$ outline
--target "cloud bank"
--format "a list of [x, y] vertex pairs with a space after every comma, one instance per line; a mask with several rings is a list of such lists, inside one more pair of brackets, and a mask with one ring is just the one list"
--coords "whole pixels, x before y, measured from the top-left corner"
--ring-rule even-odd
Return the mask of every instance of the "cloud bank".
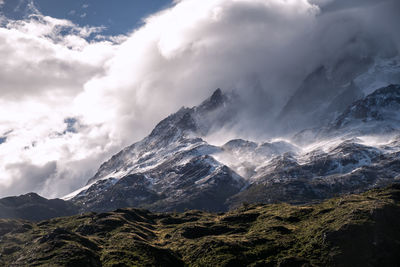
[[0, 21], [0, 55], [2, 66], [0, 70], [0, 132], [6, 140], [0, 147], [0, 197], [34, 191], [47, 197], [60, 197], [85, 184], [103, 160], [122, 148], [145, 136], [159, 120], [181, 107], [196, 105], [218, 88], [235, 91], [243, 101], [243, 115], [238, 122], [237, 133], [263, 139], [275, 133], [271, 121], [306, 76], [321, 64], [328, 65], [347, 55], [368, 56], [392, 56], [398, 53], [400, 46], [400, 35], [397, 30], [399, 9], [398, 1], [368, 1], [312, 0], [175, 0], [169, 8], [146, 18], [143, 26], [124, 36], [101, 36], [101, 28], [79, 27], [69, 21], [52, 18], [36, 13], [25, 20], [13, 21], [3, 17]]

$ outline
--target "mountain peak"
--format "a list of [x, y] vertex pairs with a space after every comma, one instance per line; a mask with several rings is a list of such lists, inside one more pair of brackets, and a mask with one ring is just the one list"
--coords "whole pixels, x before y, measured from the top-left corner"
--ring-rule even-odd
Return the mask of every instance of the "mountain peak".
[[212, 100], [216, 100], [222, 98], [222, 90], [219, 88], [217, 88], [214, 92], [211, 97]]
[[[162, 149], [166, 154], [169, 149], [174, 149], [177, 144], [180, 148], [185, 147], [192, 147], [194, 143], [202, 143], [201, 137], [205, 136], [213, 129], [219, 129], [223, 127], [233, 119], [235, 114], [231, 100], [235, 98], [231, 94], [225, 95], [219, 87], [210, 97], [197, 106], [191, 108], [183, 107], [176, 112], [170, 115], [158, 123], [149, 135], [142, 140], [126, 148], [119, 153], [115, 155], [108, 161], [102, 164], [100, 168], [93, 178], [89, 179], [88, 185], [115, 172], [126, 172], [137, 159], [142, 162], [156, 158], [155, 155]], [[145, 154], [154, 156], [147, 158], [140, 158]]]
[[216, 110], [215, 109], [223, 105], [227, 99], [226, 94], [225, 96], [220, 88], [217, 88], [210, 97], [201, 103], [198, 107], [198, 109], [200, 112]]
[[19, 203], [20, 200], [24, 201], [37, 202], [37, 201], [41, 202], [47, 200], [36, 193], [32, 192], [18, 196], [12, 196], [1, 199], [0, 202], [1, 204], [1, 201], [5, 201]]

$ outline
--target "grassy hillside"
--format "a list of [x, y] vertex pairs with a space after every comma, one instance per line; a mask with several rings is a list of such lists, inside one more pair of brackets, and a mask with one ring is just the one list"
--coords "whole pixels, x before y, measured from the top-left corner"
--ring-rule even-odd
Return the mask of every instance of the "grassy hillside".
[[238, 209], [227, 213], [215, 214], [197, 211], [163, 214], [134, 209], [122, 209], [107, 213], [98, 214], [92, 213], [43, 221], [38, 223], [10, 220], [0, 220], [0, 266], [354, 266], [398, 266], [400, 262], [400, 185], [394, 185], [385, 189], [375, 190], [359, 195], [351, 195], [326, 201], [319, 204], [304, 206], [293, 206], [286, 204], [260, 205], [245, 205]]

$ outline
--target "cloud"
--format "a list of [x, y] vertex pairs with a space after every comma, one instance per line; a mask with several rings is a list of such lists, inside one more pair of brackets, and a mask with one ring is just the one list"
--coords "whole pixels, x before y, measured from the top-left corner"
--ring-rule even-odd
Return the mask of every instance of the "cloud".
[[[134, 125], [136, 136], [143, 136], [159, 119], [183, 105], [193, 105], [210, 95], [215, 88], [220, 87], [228, 90], [237, 88], [245, 99], [251, 90], [261, 90], [254, 85], [254, 77], [264, 87], [275, 87], [277, 91], [297, 82], [307, 70], [296, 71], [305, 55], [291, 51], [296, 49], [302, 33], [312, 26], [319, 11], [317, 7], [309, 4], [305, 1], [195, 1], [188, 0], [179, 2], [172, 8], [149, 17], [142, 28], [134, 32], [126, 42], [122, 43], [105, 75], [92, 80], [85, 85], [85, 92], [76, 99], [77, 106], [85, 108], [83, 103], [92, 102], [91, 106], [111, 105], [107, 109], [123, 114], [120, 129]], [[117, 115], [110, 112], [104, 116], [99, 116], [90, 110], [82, 110], [86, 115], [88, 120], [107, 120]], [[259, 101], [267, 101], [267, 105], [273, 105], [274, 100], [266, 95]], [[122, 130], [131, 136], [131, 131]], [[286, 55], [291, 53], [291, 59]], [[289, 63], [294, 63], [288, 68]]]
[[[254, 0], [226, 1], [204, 1], [186, 0], [175, 1], [176, 5], [169, 9], [149, 17], [145, 21], [145, 25], [131, 34], [126, 42], [122, 43], [105, 74], [89, 81], [85, 86], [85, 92], [78, 96], [75, 103], [82, 108], [82, 113], [87, 114], [86, 120], [97, 122], [117, 117], [115, 124], [127, 138], [145, 135], [157, 121], [167, 114], [175, 111], [182, 105], [193, 106], [211, 94], [214, 89], [220, 87], [226, 90], [235, 89], [244, 101], [246, 108], [241, 125], [244, 131], [258, 128], [261, 132], [251, 131], [256, 135], [269, 134], [273, 128], [272, 119], [306, 76], [320, 65], [332, 65], [350, 54], [360, 57], [372, 56], [391, 44], [398, 44], [395, 23], [386, 23], [381, 17], [398, 4], [394, 1], [385, 1], [375, 6], [369, 2], [324, 12], [325, 7], [331, 6], [340, 1], [323, 1], [322, 10], [316, 3], [312, 4], [307, 1]], [[88, 110], [84, 104], [88, 101], [94, 106], [103, 107], [116, 113], [108, 112], [103, 116], [98, 116], [94, 109]]]
[[6, 166], [6, 171], [13, 173], [17, 176], [25, 177], [29, 177], [29, 179], [26, 179], [22, 182], [20, 181], [12, 184], [14, 185], [9, 189], [8, 194], [18, 194], [21, 192], [41, 190], [45, 184], [49, 176], [54, 173], [57, 167], [55, 162], [49, 162], [42, 166], [31, 165], [26, 163], [18, 164], [11, 164]]
[[[97, 75], [102, 75], [106, 70], [105, 62], [113, 55], [116, 46], [114, 42], [104, 39], [92, 43], [85, 38], [100, 32], [101, 28], [79, 27], [70, 21], [57, 19], [34, 13], [25, 20], [17, 21], [5, 19], [0, 30], [0, 53], [2, 67], [0, 71], [0, 132], [9, 132], [0, 149], [1, 170], [3, 175], [0, 179], [0, 196], [35, 191], [50, 196], [59, 196], [67, 193], [82, 183], [85, 178], [98, 167], [98, 162], [105, 159], [117, 144], [110, 140], [108, 132], [103, 130], [101, 125], [88, 127], [72, 124], [73, 113], [70, 104], [79, 93], [83, 91], [84, 84]], [[29, 174], [37, 170], [35, 177]], [[68, 170], [73, 165], [75, 170]], [[97, 158], [96, 164], [91, 162]]]
[[30, 14], [40, 14], [40, 12], [38, 8], [36, 6], [34, 2], [34, 0], [16, 0], [17, 3], [14, 9], [14, 12], [20, 12], [24, 13], [25, 16], [27, 16]]
[[274, 131], [271, 121], [304, 78], [320, 64], [334, 64], [335, 60], [346, 55], [374, 56], [399, 50], [397, 1], [382, 1], [379, 5], [357, 1], [357, 5], [344, 5], [345, 1], [323, 0], [234, 0], [177, 0], [168, 8], [145, 19], [144, 25], [125, 36], [101, 36], [101, 28], [80, 27], [67, 20], [62, 20], [36, 14], [20, 21], [4, 19], [0, 31], [0, 55], [2, 59], [0, 73], [0, 134], [12, 130], [0, 148], [0, 196], [35, 191], [48, 197], [62, 196], [85, 184], [103, 160], [119, 150], [148, 134], [158, 121], [182, 106], [196, 105], [218, 88], [236, 91], [243, 101], [242, 116], [238, 122], [237, 134], [245, 134], [251, 137], [267, 138]]
[[[76, 93], [89, 78], [102, 70], [101, 64], [95, 64], [101, 62], [103, 55], [99, 55], [99, 59], [92, 58], [81, 58], [82, 50], [89, 50], [98, 47], [106, 48], [109, 45], [105, 43], [91, 46], [84, 38], [97, 30], [90, 28], [81, 28], [77, 29], [71, 22], [42, 16], [33, 16], [27, 21], [9, 21], [5, 27], [0, 29], [0, 52], [2, 60], [1, 64], [3, 69], [0, 73], [0, 78], [2, 82], [0, 86], [0, 94], [1, 98], [17, 99], [35, 96], [40, 97], [50, 92], [59, 91], [72, 94]], [[60, 37], [61, 32], [70, 32]], [[84, 54], [89, 54], [89, 51], [85, 51]], [[98, 57], [93, 52], [93, 56]]]
[[314, 3], [319, 5], [324, 12], [329, 12], [341, 10], [344, 10], [352, 8], [364, 8], [368, 6], [377, 5], [381, 4], [385, 2], [389, 2], [392, 0], [383, 0], [379, 1], [369, 0], [355, 0], [351, 1], [341, 0], [314, 0]]

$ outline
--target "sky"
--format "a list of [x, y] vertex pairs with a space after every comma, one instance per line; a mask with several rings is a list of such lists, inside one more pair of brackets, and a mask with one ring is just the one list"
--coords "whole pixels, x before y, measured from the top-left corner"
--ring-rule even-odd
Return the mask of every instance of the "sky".
[[106, 1], [0, 0], [0, 170], [0, 197], [35, 192], [47, 197], [61, 197], [84, 185], [94, 174], [102, 162], [121, 149], [146, 136], [159, 121], [182, 106], [194, 106], [209, 96], [215, 89], [234, 90], [243, 100], [244, 115], [238, 123], [238, 133], [260, 137], [260, 129], [267, 137], [272, 125], [269, 121], [280, 109], [307, 75], [321, 65], [329, 66], [350, 55], [360, 57], [382, 57], [397, 55], [400, 48], [399, 23], [400, 5], [397, 0], [364, 1], [326, 0], [197, 0], [154, 1], [126, 0]]
[[[54, 18], [67, 19], [82, 27], [88, 25], [95, 27], [104, 27], [103, 34], [112, 35], [126, 34], [143, 25], [143, 19], [149, 15], [167, 7], [171, 4], [171, 0], [154, 0], [150, 1], [140, 0], [118, 0], [114, 1], [104, 0], [48, 0], [34, 0], [34, 7], [43, 14]], [[22, 19], [31, 13], [28, 10], [33, 8], [30, 4], [32, 0], [3, 0], [4, 3], [1, 10], [3, 14], [9, 18], [18, 19]]]

